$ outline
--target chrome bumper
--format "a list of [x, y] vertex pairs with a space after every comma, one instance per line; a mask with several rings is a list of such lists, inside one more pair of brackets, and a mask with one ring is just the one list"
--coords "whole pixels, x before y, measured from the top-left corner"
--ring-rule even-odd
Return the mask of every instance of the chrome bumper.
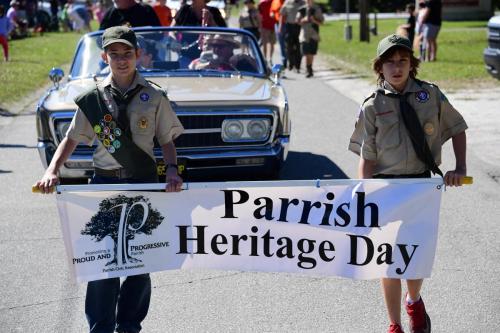
[[[219, 149], [215, 148], [207, 149], [177, 149], [178, 160], [186, 160], [186, 171], [195, 171], [200, 170], [250, 167], [260, 167], [264, 166], [265, 162], [271, 160], [280, 160], [284, 162], [286, 160], [289, 148], [289, 137], [280, 137], [272, 144], [260, 147], [234, 149]], [[77, 151], [70, 156], [59, 171], [60, 178], [89, 178], [93, 173], [93, 166], [92, 155], [90, 152], [82, 154]], [[55, 150], [54, 144], [45, 142], [38, 142], [37, 148], [44, 168], [48, 166]], [[256, 161], [245, 164], [236, 165], [233, 163], [235, 159], [259, 159], [263, 162]], [[161, 159], [161, 150], [156, 150], [155, 155], [157, 159]], [[213, 165], [210, 164], [213, 160]], [[225, 161], [229, 162], [226, 165]]]

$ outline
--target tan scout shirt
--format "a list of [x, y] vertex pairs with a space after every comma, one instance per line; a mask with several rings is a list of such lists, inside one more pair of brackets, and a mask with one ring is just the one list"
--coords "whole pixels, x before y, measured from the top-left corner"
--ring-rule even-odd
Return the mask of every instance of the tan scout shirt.
[[[130, 123], [133, 141], [143, 150], [154, 159], [154, 154], [153, 152], [154, 144], [153, 140], [155, 136], [161, 146], [177, 138], [182, 133], [184, 129], [171, 107], [169, 100], [164, 96], [163, 92], [149, 83], [137, 72], [129, 90], [134, 89], [138, 84], [143, 87], [133, 98], [127, 108], [127, 113]], [[84, 143], [91, 146], [95, 140], [98, 146], [94, 152], [93, 158], [94, 166], [103, 169], [116, 169], [122, 167], [113, 157], [96, 137], [92, 126], [83, 112], [78, 108], [66, 134], [70, 138], [80, 143]], [[118, 88], [109, 74], [102, 82], [97, 84], [103, 88], [110, 86]], [[118, 108], [113, 100], [113, 112], [110, 112], [115, 120], [118, 116]]]
[[[374, 174], [416, 174], [425, 172], [427, 169], [424, 163], [418, 159], [400, 113], [399, 99], [387, 96], [381, 92], [377, 92], [362, 105], [348, 149], [368, 160], [376, 161]], [[441, 165], [441, 146], [450, 138], [466, 130], [467, 126], [463, 118], [447, 99], [437, 86], [424, 82], [420, 85], [414, 80], [410, 78], [402, 94], [409, 92], [408, 101], [415, 110], [426, 135], [429, 146], [437, 165]], [[385, 92], [398, 93], [385, 81], [383, 87]]]

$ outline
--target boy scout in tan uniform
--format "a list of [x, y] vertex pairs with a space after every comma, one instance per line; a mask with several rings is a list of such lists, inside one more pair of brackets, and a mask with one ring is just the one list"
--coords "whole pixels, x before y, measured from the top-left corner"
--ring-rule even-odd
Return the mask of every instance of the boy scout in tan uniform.
[[[423, 174], [431, 170], [417, 157], [407, 130], [402, 122], [399, 99], [390, 96], [399, 94], [385, 81], [381, 88], [369, 97], [363, 104], [352, 136], [349, 145], [350, 150], [368, 160], [376, 160], [374, 175], [379, 176], [406, 177]], [[441, 165], [441, 146], [450, 138], [466, 130], [467, 126], [463, 118], [451, 104], [437, 86], [410, 78], [407, 86], [401, 94], [409, 94], [408, 102], [414, 108], [423, 128], [427, 142], [437, 165]]]
[[[443, 178], [446, 185], [461, 186], [466, 173], [466, 139], [465, 132], [467, 126], [463, 118], [436, 85], [416, 79], [419, 60], [414, 57], [410, 41], [404, 37], [392, 34], [380, 41], [372, 68], [378, 76], [378, 88], [362, 105], [348, 149], [361, 156], [358, 170], [359, 178], [429, 178], [432, 172], [443, 176], [438, 166], [441, 162], [441, 147], [448, 139], [452, 139], [456, 162], [456, 168], [447, 172]], [[420, 295], [423, 279], [406, 280], [408, 290], [405, 301], [405, 308], [410, 320], [410, 332], [431, 333], [431, 322]], [[388, 333], [403, 333], [401, 322], [401, 305], [402, 293], [401, 280], [384, 278], [381, 282], [390, 323]]]
[[[101, 55], [110, 68], [110, 74], [92, 90], [76, 98], [75, 101], [78, 107], [66, 136], [59, 145], [53, 158], [43, 177], [35, 185], [42, 193], [49, 193], [58, 180], [57, 174], [60, 167], [72, 153], [80, 141], [89, 145], [97, 140], [97, 147], [93, 156], [95, 172], [91, 180], [92, 184], [129, 183], [142, 183], [157, 182], [156, 162], [153, 152], [155, 136], [161, 146], [166, 167], [166, 191], [181, 191], [182, 180], [177, 173], [176, 152], [173, 140], [182, 133], [183, 128], [172, 109], [165, 93], [150, 84], [136, 71], [136, 62], [139, 55], [135, 33], [127, 27], [121, 26], [107, 29], [103, 32], [102, 44], [104, 51]], [[149, 273], [127, 277], [121, 286], [119, 278], [114, 278], [88, 282], [85, 304], [85, 310], [91, 333], [111, 333], [115, 331], [125, 333], [141, 331], [141, 322], [147, 315], [151, 293], [151, 284]]]

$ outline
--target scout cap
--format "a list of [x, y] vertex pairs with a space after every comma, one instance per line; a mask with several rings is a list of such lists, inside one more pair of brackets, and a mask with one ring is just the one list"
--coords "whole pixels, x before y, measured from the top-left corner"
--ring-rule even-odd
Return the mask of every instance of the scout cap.
[[114, 26], [116, 27], [111, 27], [105, 30], [102, 37], [102, 47], [105, 48], [110, 45], [114, 43], [122, 43], [130, 46], [136, 49], [137, 47], [137, 39], [135, 34], [129, 27], [125, 26]]
[[409, 39], [399, 35], [393, 34], [386, 37], [379, 42], [377, 50], [377, 57], [379, 57], [389, 50], [390, 49], [394, 47], [401, 47], [413, 52], [411, 43]]

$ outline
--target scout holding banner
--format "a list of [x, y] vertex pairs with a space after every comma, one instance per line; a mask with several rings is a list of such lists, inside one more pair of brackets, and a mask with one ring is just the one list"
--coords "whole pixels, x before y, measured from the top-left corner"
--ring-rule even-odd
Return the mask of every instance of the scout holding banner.
[[206, 268], [231, 270], [288, 272], [318, 275], [334, 275], [358, 279], [370, 279], [382, 277], [407, 278], [429, 277], [432, 269], [437, 237], [441, 189], [441, 179], [423, 180], [342, 180], [322, 181], [319, 187], [316, 181], [291, 181], [256, 183], [208, 183], [190, 184], [189, 189], [175, 194], [146, 191], [161, 188], [162, 184], [147, 184], [71, 186], [60, 186], [57, 198], [64, 238], [71, 268], [78, 282], [173, 269]]

